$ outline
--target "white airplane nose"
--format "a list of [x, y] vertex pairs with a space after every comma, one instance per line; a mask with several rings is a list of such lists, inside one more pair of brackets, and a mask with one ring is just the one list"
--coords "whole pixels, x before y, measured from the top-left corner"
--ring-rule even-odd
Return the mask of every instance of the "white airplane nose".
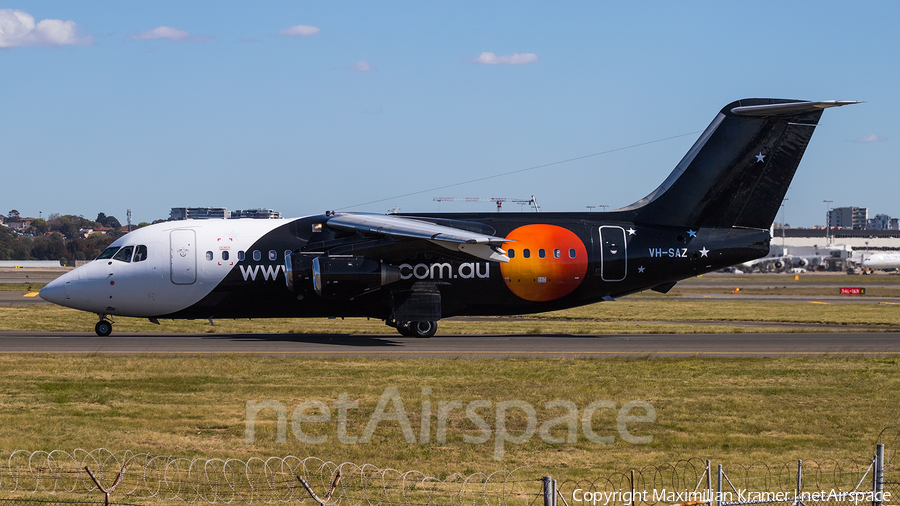
[[49, 283], [40, 290], [39, 296], [46, 301], [61, 305], [64, 305], [66, 296], [65, 291], [65, 280], [58, 278]]

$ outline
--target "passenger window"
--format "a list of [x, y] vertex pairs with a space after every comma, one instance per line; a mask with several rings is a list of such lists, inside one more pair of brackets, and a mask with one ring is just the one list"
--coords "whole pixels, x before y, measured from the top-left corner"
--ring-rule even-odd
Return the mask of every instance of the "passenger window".
[[116, 246], [117, 247], [110, 247], [103, 251], [95, 260], [109, 259], [113, 257], [120, 247]]
[[573, 247], [572, 249], [569, 249], [569, 257], [571, 258], [575, 258], [576, 256], [576, 251]]
[[277, 260], [277, 252], [274, 250], [270, 250], [268, 255], [268, 259], [271, 261], [273, 261]]
[[243, 261], [245, 258], [245, 252], [242, 250], [241, 249], [238, 253], [238, 259], [239, 261]]
[[227, 261], [229, 258], [229, 251], [225, 250], [224, 249], [221, 253], [222, 259], [223, 261]]
[[113, 258], [115, 260], [121, 261], [126, 263], [130, 262], [133, 250], [133, 246], [126, 246], [118, 251]]
[[508, 252], [508, 256], [510, 259], [515, 258], [515, 250], [513, 249], [509, 249]]
[[554, 258], [558, 258], [557, 259], [561, 257], [561, 253], [560, 249], [556, 248], [558, 249], [554, 249]]
[[261, 259], [261, 252], [258, 250], [254, 250], [253, 255], [253, 260], [256, 261], [260, 261]]
[[538, 254], [539, 258], [545, 258], [545, 250], [542, 248], [543, 249], [539, 249]]
[[284, 258], [286, 259], [290, 257], [291, 253], [291, 250], [285, 250], [284, 254]]
[[133, 259], [133, 262], [138, 262], [146, 260], [148, 255], [148, 251], [146, 245], [138, 245], [136, 248]]
[[212, 261], [213, 259], [213, 252], [211, 251], [207, 251], [206, 254], [206, 260], [208, 261]]
[[526, 249], [523, 249], [523, 258], [530, 258], [530, 249]]

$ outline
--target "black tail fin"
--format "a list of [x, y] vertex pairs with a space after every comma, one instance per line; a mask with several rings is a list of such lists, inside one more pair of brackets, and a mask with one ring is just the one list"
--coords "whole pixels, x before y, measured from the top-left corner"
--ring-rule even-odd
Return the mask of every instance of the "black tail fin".
[[734, 102], [724, 107], [661, 186], [645, 198], [620, 210], [635, 212], [634, 222], [662, 225], [700, 227], [734, 227], [766, 229], [772, 224], [824, 108], [857, 103], [848, 101], [813, 102], [778, 99], [746, 99]]

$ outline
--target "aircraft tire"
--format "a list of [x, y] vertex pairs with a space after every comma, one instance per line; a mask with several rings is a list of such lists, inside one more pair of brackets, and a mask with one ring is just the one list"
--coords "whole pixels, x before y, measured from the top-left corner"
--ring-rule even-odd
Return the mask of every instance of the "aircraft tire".
[[110, 335], [112, 331], [112, 323], [106, 320], [100, 320], [95, 326], [95, 331], [98, 336], [102, 337], [106, 337]]
[[437, 321], [418, 321], [416, 322], [410, 322], [408, 327], [413, 337], [422, 338], [429, 338], [435, 335], [437, 328]]

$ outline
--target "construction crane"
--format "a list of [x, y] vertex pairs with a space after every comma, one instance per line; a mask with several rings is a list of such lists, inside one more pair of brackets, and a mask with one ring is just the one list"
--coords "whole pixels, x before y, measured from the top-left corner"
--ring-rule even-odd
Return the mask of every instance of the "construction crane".
[[502, 212], [502, 203], [510, 201], [521, 205], [528, 204], [532, 204], [535, 208], [535, 210], [539, 212], [534, 195], [529, 199], [515, 199], [495, 197], [488, 198], [476, 197], [433, 197], [433, 201], [440, 202], [465, 202], [469, 203], [480, 202], [492, 202], [496, 204], [497, 212]]
[[524, 200], [520, 199], [518, 200], [514, 200], [512, 201], [521, 205], [532, 205], [537, 213], [538, 211], [539, 213], [539, 207], [536, 201], [536, 199], [534, 195], [532, 195], [530, 199]]

